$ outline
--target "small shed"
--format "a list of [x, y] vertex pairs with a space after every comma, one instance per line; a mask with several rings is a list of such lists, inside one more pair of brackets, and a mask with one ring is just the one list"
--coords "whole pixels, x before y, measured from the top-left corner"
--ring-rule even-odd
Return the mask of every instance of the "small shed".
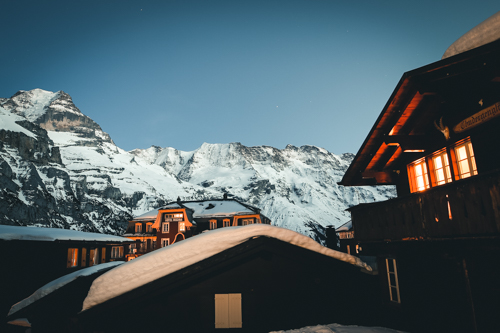
[[[372, 269], [359, 258], [327, 248], [305, 236], [289, 230], [262, 224], [240, 227], [224, 228], [207, 232], [145, 255], [112, 269], [94, 280], [82, 305], [83, 311], [72, 316], [71, 320], [81, 332], [157, 331], [161, 327], [174, 332], [211, 332], [220, 330], [246, 332], [263, 332], [312, 325], [322, 322], [336, 322], [344, 324], [377, 324], [374, 308], [372, 289], [378, 283], [376, 278], [361, 271]], [[134, 313], [124, 320], [126, 313]], [[35, 322], [41, 329], [44, 324]]]

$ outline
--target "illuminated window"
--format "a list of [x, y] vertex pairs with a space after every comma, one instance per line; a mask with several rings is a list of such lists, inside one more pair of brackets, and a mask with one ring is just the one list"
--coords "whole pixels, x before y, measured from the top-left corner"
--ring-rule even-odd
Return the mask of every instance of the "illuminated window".
[[165, 247], [169, 245], [170, 241], [169, 243], [169, 238], [163, 238], [161, 241], [161, 247]]
[[430, 187], [428, 178], [427, 167], [424, 159], [417, 161], [408, 165], [408, 172], [410, 184], [410, 189], [412, 193], [422, 191]]
[[180, 222], [179, 225], [179, 232], [185, 232], [185, 224], [184, 222]]
[[446, 184], [452, 181], [452, 178], [450, 169], [448, 156], [445, 150], [432, 156], [432, 163], [434, 179], [433, 180], [433, 186]]
[[242, 219], [242, 225], [248, 225], [253, 224], [253, 219]]
[[388, 258], [386, 258], [386, 263], [387, 273], [389, 292], [390, 299], [392, 302], [401, 303], [399, 289], [398, 276], [396, 263], [396, 259]]
[[111, 252], [111, 258], [113, 259], [122, 258], [123, 256], [124, 251], [123, 250], [123, 246], [113, 246]]
[[67, 267], [69, 268], [78, 266], [78, 249], [76, 248], [69, 248], [68, 250], [68, 254]]
[[106, 261], [106, 248], [104, 247], [102, 248], [101, 249], [101, 263], [105, 263]]
[[146, 227], [146, 231], [147, 233], [151, 233], [152, 231], [152, 225], [154, 224], [150, 223], [147, 223]]
[[227, 227], [231, 226], [230, 221], [229, 219], [224, 219], [223, 222], [223, 227]]
[[162, 232], [164, 233], [168, 233], [169, 231], [169, 223], [163, 223], [162, 226]]
[[141, 233], [142, 231], [142, 224], [140, 223], [136, 223], [135, 226], [135, 233]]
[[177, 213], [173, 214], [165, 214], [164, 217], [164, 221], [170, 221], [174, 219], [179, 220], [179, 219], [183, 219], [183, 213]]
[[90, 250], [90, 255], [89, 266], [91, 266], [99, 264], [99, 249], [97, 248]]
[[210, 225], [209, 226], [210, 230], [216, 229], [217, 227], [217, 220], [211, 220], [209, 221]]
[[462, 143], [454, 147], [455, 154], [458, 174], [459, 178], [462, 179], [467, 178], [473, 175], [477, 175], [477, 171], [475, 159], [473, 150], [472, 145], [469, 138]]

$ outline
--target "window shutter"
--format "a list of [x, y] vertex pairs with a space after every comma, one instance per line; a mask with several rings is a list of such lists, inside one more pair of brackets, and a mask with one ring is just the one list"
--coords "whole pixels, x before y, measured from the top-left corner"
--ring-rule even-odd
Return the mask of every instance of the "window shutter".
[[241, 299], [241, 294], [229, 294], [229, 327], [232, 328], [242, 328], [242, 320]]
[[228, 297], [229, 299], [228, 294], [215, 294], [215, 328], [229, 328], [229, 315], [228, 304], [229, 306]]

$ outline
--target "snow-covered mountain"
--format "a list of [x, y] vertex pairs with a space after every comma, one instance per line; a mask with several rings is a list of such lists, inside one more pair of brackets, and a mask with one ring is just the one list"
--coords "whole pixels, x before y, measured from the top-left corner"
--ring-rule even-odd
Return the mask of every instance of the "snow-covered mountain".
[[0, 224], [15, 224], [60, 227], [109, 233], [121, 233], [127, 221], [135, 216], [160, 206], [179, 197], [184, 200], [196, 199], [221, 198], [224, 193], [258, 207], [271, 219], [273, 224], [297, 231], [320, 240], [327, 225], [341, 225], [351, 218], [345, 209], [361, 202], [373, 202], [395, 196], [395, 190], [391, 187], [350, 188], [337, 185], [354, 156], [350, 154], [335, 155], [324, 149], [313, 146], [294, 147], [290, 145], [282, 150], [267, 146], [247, 147], [239, 143], [219, 144], [204, 144], [194, 151], [188, 152], [154, 146], [147, 149], [137, 149], [127, 152], [116, 146], [108, 134], [74, 105], [69, 95], [61, 91], [55, 93], [37, 89], [29, 91], [20, 91], [10, 98], [0, 98]]

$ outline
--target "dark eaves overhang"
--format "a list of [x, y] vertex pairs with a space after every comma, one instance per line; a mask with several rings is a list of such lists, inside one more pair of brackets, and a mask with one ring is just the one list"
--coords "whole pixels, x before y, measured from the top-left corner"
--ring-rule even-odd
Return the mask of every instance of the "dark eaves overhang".
[[[369, 133], [339, 184], [345, 186], [390, 185], [395, 185], [394, 172], [399, 171], [383, 168], [403, 156], [405, 152], [425, 151], [427, 138], [407, 135], [401, 136], [395, 135], [391, 133], [402, 117], [410, 117], [414, 111], [419, 113], [418, 106], [429, 96], [429, 92], [419, 91], [423, 82], [434, 82], [455, 77], [461, 74], [475, 70], [475, 66], [482, 66], [483, 55], [487, 55], [491, 59], [494, 53], [499, 53], [500, 47], [500, 39], [493, 42], [465, 52], [404, 73]], [[477, 64], [470, 65], [469, 60], [476, 59]]]

